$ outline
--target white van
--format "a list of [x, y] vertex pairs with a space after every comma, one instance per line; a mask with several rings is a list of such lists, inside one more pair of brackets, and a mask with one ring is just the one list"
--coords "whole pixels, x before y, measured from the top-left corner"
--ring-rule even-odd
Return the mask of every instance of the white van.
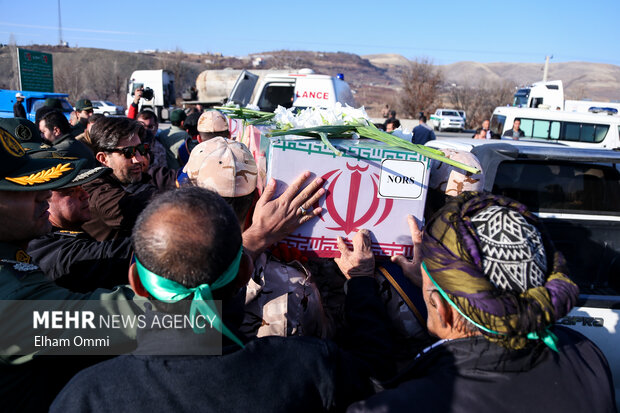
[[603, 114], [584, 113], [528, 108], [506, 107], [498, 107], [494, 110], [491, 120], [491, 131], [502, 136], [505, 131], [512, 129], [514, 120], [518, 118], [521, 122], [520, 128], [524, 133], [526, 138], [533, 138], [562, 143], [568, 146], [583, 148], [599, 148], [613, 149], [620, 148], [620, 139], [619, 135], [620, 123], [620, 117]]
[[228, 101], [244, 106], [249, 104], [258, 106], [261, 111], [273, 112], [279, 105], [287, 108], [294, 107], [303, 108], [312, 107], [325, 108], [333, 106], [338, 102], [354, 107], [356, 106], [352, 91], [347, 83], [343, 79], [326, 75], [316, 74], [310, 69], [303, 69], [296, 73], [285, 72], [281, 73], [276, 73], [269, 71], [257, 74], [245, 71], [240, 74], [230, 94]]

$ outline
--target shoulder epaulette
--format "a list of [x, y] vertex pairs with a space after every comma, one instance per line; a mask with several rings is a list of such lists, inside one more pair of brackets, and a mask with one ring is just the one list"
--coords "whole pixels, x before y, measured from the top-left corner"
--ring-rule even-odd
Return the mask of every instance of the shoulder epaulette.
[[13, 268], [18, 271], [23, 272], [28, 272], [40, 269], [37, 265], [33, 264], [16, 261], [14, 260], [2, 259], [0, 262], [7, 264], [13, 264]]
[[83, 231], [77, 231], [63, 230], [59, 230], [53, 233], [56, 234], [61, 235], [63, 236], [76, 238], [78, 237], [85, 236], [85, 232]]

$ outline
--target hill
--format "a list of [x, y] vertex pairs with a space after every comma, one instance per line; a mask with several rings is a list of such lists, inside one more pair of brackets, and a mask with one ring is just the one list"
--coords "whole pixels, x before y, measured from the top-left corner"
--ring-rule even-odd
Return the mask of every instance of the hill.
[[[379, 54], [363, 56], [342, 52], [334, 53], [284, 50], [258, 53], [242, 57], [223, 56], [219, 54], [189, 54], [181, 51], [167, 52], [150, 51], [134, 53], [101, 49], [30, 45], [25, 48], [53, 53], [56, 90], [69, 93], [71, 100], [87, 97], [109, 100], [124, 105], [127, 81], [132, 71], [139, 69], [166, 69], [175, 72], [177, 94], [194, 85], [195, 79], [202, 70], [231, 68], [252, 70], [253, 68], [295, 70], [308, 67], [319, 73], [332, 74], [343, 73], [355, 92], [358, 103], [365, 106], [371, 115], [376, 116], [385, 103], [397, 106], [398, 94], [402, 87], [402, 75], [410, 61], [398, 54]], [[620, 66], [581, 62], [551, 63], [548, 78], [563, 80], [567, 98], [601, 100], [611, 100], [620, 99]], [[436, 66], [444, 72], [445, 87], [449, 88], [453, 84], [488, 88], [507, 83], [514, 85], [529, 84], [542, 78], [542, 64], [528, 63], [492, 63], [459, 62], [448, 65]], [[0, 80], [0, 88], [13, 89], [17, 86], [16, 75], [15, 48], [7, 45], [0, 47], [0, 71], [5, 74]]]

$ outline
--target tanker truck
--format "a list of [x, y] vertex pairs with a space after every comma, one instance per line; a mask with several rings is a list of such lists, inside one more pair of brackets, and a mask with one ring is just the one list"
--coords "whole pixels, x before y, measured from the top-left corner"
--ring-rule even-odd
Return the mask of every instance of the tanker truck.
[[352, 106], [356, 106], [352, 91], [342, 75], [334, 76], [314, 73], [312, 69], [302, 69], [296, 72], [277, 70], [257, 70], [250, 72], [246, 70], [222, 69], [224, 70], [207, 70], [200, 73], [196, 81], [197, 99], [183, 102], [184, 106], [200, 104], [206, 107], [220, 105], [227, 102], [232, 102], [243, 107], [250, 105], [257, 107], [263, 111], [274, 111], [278, 106], [303, 108], [310, 107], [329, 107], [338, 102]]

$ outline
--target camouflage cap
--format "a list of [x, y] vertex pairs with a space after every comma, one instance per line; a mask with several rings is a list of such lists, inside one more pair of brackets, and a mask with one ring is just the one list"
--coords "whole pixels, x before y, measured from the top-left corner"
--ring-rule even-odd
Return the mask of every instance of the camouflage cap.
[[455, 150], [453, 149], [442, 149], [446, 157], [451, 159], [479, 169], [482, 172], [476, 175], [445, 163], [433, 160], [431, 165], [429, 186], [430, 188], [439, 190], [449, 196], [456, 196], [465, 191], [483, 191], [485, 182], [482, 167], [476, 156], [469, 152]]
[[198, 132], [208, 132], [206, 133], [224, 132], [229, 130], [227, 118], [220, 112], [214, 110], [205, 112], [199, 117], [197, 128]]
[[255, 190], [257, 181], [257, 165], [249, 149], [243, 143], [221, 137], [217, 137], [198, 144], [192, 151], [188, 162], [182, 171], [187, 174], [188, 178], [193, 184], [216, 192], [223, 197], [238, 197], [250, 194]]

